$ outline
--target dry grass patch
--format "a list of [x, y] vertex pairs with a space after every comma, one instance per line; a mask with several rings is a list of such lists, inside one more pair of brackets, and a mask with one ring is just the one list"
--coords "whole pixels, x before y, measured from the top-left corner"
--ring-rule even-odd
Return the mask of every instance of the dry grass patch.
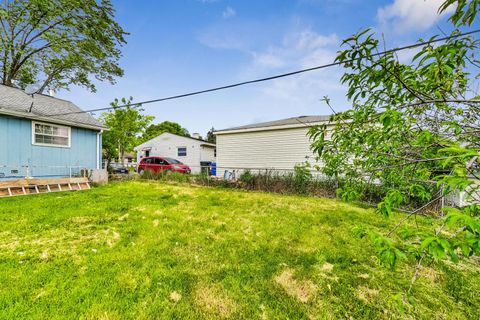
[[287, 269], [275, 277], [275, 282], [283, 288], [287, 294], [295, 298], [303, 303], [307, 303], [314, 295], [316, 291], [316, 286], [309, 280], [305, 280], [301, 281], [294, 278], [294, 271], [290, 269]]
[[77, 217], [72, 217], [68, 219], [68, 223], [71, 223], [76, 225], [80, 225], [91, 224], [97, 221], [97, 219], [96, 217], [88, 216], [75, 216]]
[[20, 240], [17, 236], [10, 232], [4, 232], [0, 233], [0, 252], [14, 252], [20, 244]]
[[169, 295], [170, 300], [176, 303], [177, 303], [182, 299], [182, 295], [176, 291], [172, 291], [174, 292], [171, 292], [170, 297]]
[[333, 270], [334, 265], [327, 262], [321, 267], [323, 268], [321, 268], [323, 271], [330, 272]]
[[129, 214], [127, 213], [123, 215], [118, 218], [119, 221], [125, 221], [129, 216]]
[[374, 300], [375, 300], [378, 295], [379, 291], [375, 289], [372, 289], [368, 287], [364, 286], [359, 286], [356, 291], [356, 296], [365, 303], [368, 304], [369, 304]]
[[221, 318], [227, 318], [232, 315], [235, 311], [237, 307], [235, 301], [228, 296], [224, 289], [219, 286], [210, 286], [201, 288], [196, 291], [195, 298], [196, 303], [201, 309], [207, 313], [214, 315]]
[[147, 208], [144, 206], [138, 206], [133, 209], [133, 210], [140, 211], [138, 212], [143, 212], [147, 211]]
[[439, 278], [440, 276], [440, 272], [430, 267], [424, 266], [422, 266], [419, 271], [420, 278], [421, 277], [425, 278], [428, 280], [432, 283], [436, 282]]
[[109, 229], [104, 231], [106, 242], [107, 244], [110, 248], [114, 246], [120, 239], [120, 235], [118, 232]]
[[49, 257], [49, 253], [48, 249], [44, 250], [40, 255], [40, 259], [43, 260], [47, 260]]
[[113, 229], [97, 230], [92, 230], [95, 228], [80, 228], [75, 231], [71, 231], [66, 229], [54, 229], [41, 234], [31, 234], [19, 236], [12, 234], [5, 238], [0, 235], [0, 255], [12, 254], [16, 253], [31, 258], [35, 257], [42, 260], [46, 260], [54, 256], [73, 256], [77, 255], [79, 251], [79, 247], [86, 246], [101, 246], [106, 245], [112, 248], [120, 239], [120, 234]]

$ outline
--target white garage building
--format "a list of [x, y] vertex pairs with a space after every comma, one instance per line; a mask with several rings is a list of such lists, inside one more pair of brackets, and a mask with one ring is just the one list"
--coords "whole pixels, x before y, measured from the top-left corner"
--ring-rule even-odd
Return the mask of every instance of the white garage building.
[[200, 162], [206, 161], [215, 162], [215, 153], [216, 145], [212, 143], [196, 138], [182, 136], [169, 133], [164, 133], [134, 148], [137, 154], [137, 163], [139, 163], [142, 157], [155, 156], [167, 157], [177, 159], [190, 167], [193, 173], [200, 173]]
[[301, 116], [299, 117], [289, 118], [280, 120], [248, 125], [221, 130], [215, 132], [217, 147], [217, 177], [223, 177], [226, 170], [230, 172], [235, 171], [237, 177], [244, 169], [249, 169], [253, 171], [262, 170], [270, 170], [287, 171], [292, 170], [296, 164], [301, 164], [308, 160], [311, 164], [315, 164], [315, 158], [310, 148], [311, 142], [308, 136], [308, 132], [309, 128], [315, 125], [324, 124], [329, 122], [330, 116]]

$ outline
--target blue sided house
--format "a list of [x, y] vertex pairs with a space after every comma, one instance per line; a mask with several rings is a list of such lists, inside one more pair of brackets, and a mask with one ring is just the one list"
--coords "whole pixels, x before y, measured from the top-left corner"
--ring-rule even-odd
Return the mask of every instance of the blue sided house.
[[78, 176], [82, 170], [100, 169], [102, 161], [102, 132], [106, 127], [89, 114], [85, 113], [72, 102], [41, 94], [27, 94], [21, 89], [0, 85], [0, 179], [10, 179], [30, 177], [39, 178]]

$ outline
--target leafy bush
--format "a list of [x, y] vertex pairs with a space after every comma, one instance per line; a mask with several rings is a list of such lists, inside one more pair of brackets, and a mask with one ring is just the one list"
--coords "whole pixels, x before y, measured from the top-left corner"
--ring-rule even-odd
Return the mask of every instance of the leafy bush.
[[304, 164], [300, 164], [302, 165], [296, 165], [295, 164], [293, 177], [294, 187], [296, 191], [297, 192], [301, 194], [307, 194], [310, 186], [311, 186], [313, 178], [311, 171], [309, 169], [308, 165]]
[[255, 177], [250, 170], [247, 169], [240, 175], [239, 180], [240, 181], [244, 183], [249, 186], [250, 186], [254, 183], [255, 179]]

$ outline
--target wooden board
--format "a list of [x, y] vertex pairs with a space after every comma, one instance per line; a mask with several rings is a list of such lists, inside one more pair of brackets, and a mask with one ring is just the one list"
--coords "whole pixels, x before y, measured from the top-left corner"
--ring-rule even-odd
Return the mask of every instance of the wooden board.
[[33, 179], [24, 179], [0, 181], [0, 197], [37, 194], [53, 192], [70, 191], [90, 189], [90, 185], [87, 178], [70, 178], [48, 179]]

